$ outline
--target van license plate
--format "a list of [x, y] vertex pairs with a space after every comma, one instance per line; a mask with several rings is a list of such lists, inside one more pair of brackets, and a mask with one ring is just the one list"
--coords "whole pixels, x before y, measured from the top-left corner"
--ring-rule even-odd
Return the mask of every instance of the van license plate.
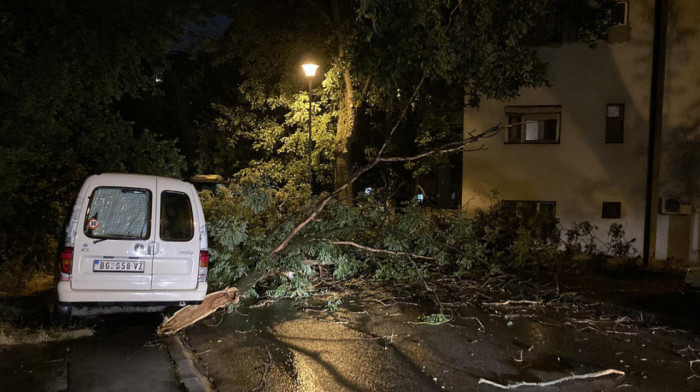
[[119, 272], [140, 273], [144, 272], [145, 265], [145, 261], [126, 261], [104, 260], [94, 260], [93, 265], [93, 272]]

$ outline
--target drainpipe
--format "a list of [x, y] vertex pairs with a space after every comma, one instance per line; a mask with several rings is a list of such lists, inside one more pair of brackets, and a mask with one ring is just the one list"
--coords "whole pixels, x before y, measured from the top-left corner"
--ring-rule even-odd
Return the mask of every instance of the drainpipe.
[[656, 0], [655, 3], [651, 85], [650, 94], [648, 154], [647, 167], [645, 216], [644, 223], [644, 241], [643, 262], [644, 266], [649, 266], [655, 244], [655, 237], [652, 241], [652, 233], [655, 233], [658, 198], [658, 189], [663, 118], [663, 103], [665, 72], [666, 41], [668, 4], [667, 0]]

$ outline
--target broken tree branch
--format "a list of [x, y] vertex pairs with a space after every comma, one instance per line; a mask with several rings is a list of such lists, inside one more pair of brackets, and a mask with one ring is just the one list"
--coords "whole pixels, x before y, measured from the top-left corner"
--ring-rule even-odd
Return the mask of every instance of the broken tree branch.
[[473, 149], [465, 150], [466, 146], [474, 143], [482, 139], [493, 137], [503, 128], [499, 125], [490, 128], [477, 134], [474, 134], [464, 140], [448, 143], [436, 149], [420, 154], [414, 156], [392, 157], [384, 157], [380, 158], [379, 162], [408, 162], [423, 159], [434, 155], [459, 151], [465, 151], [470, 152], [475, 151], [486, 150], [483, 145]]
[[355, 247], [370, 252], [377, 253], [381, 253], [388, 254], [394, 256], [405, 256], [422, 259], [431, 260], [435, 260], [435, 257], [425, 256], [410, 253], [399, 251], [394, 251], [382, 249], [374, 248], [362, 245], [357, 243], [353, 241], [336, 241], [325, 239], [317, 239], [315, 240], [328, 243], [334, 245], [342, 245]]
[[226, 289], [213, 293], [207, 295], [200, 305], [192, 305], [186, 306], [173, 314], [170, 318], [166, 317], [161, 325], [157, 329], [158, 336], [166, 336], [174, 334], [186, 327], [193, 324], [215, 312], [217, 310], [227, 305], [237, 303], [239, 299], [238, 289], [234, 288], [226, 288]]
[[[414, 258], [408, 257], [408, 259], [413, 266], [419, 279], [421, 280], [425, 288], [428, 292], [433, 294], [437, 305], [438, 305], [440, 314], [444, 314], [444, 307], [438, 295], [434, 289], [430, 287], [422, 275], [421, 271], [416, 262]], [[452, 314], [449, 318], [452, 319]]]
[[483, 305], [494, 306], [506, 306], [510, 305], [521, 304], [536, 305], [541, 304], [541, 301], [523, 300], [508, 300], [504, 302], [484, 302]]
[[359, 177], [380, 163], [379, 159], [381, 158], [388, 147], [394, 134], [407, 114], [414, 100], [422, 86], [425, 80], [425, 74], [423, 74], [420, 80], [414, 89], [412, 94], [403, 108], [400, 115], [386, 137], [375, 159], [367, 165], [354, 173], [347, 181], [333, 192], [324, 198], [307, 218], [298, 224], [282, 241], [276, 248], [271, 251], [272, 256], [278, 254], [287, 247], [290, 241], [320, 213], [324, 209], [326, 205], [345, 189], [352, 185]]
[[598, 378], [613, 374], [616, 375], [625, 375], [625, 372], [614, 369], [608, 369], [603, 371], [579, 375], [572, 375], [555, 380], [546, 382], [522, 382], [514, 384], [506, 385], [499, 384], [495, 382], [481, 378], [478, 382], [478, 384], [487, 384], [502, 389], [514, 389], [522, 387], [545, 387], [558, 384], [566, 381], [595, 378]]

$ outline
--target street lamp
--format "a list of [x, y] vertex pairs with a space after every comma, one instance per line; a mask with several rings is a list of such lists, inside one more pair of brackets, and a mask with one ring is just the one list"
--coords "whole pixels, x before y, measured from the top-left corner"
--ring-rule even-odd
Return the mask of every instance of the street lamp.
[[312, 81], [319, 66], [316, 64], [311, 63], [307, 63], [302, 65], [303, 70], [308, 79], [309, 110], [308, 140], [308, 165], [310, 186], [313, 187], [312, 155]]

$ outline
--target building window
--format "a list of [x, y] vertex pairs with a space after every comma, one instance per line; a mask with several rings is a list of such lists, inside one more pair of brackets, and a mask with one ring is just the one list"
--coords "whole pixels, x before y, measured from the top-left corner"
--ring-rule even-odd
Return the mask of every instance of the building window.
[[629, 1], [617, 1], [613, 9], [611, 17], [611, 25], [615, 26], [618, 25], [627, 25], [629, 16]]
[[511, 200], [504, 200], [503, 203], [508, 207], [513, 208], [525, 218], [532, 218], [555, 219], [556, 215], [556, 202], [552, 201], [533, 201]]
[[556, 202], [552, 201], [533, 201], [511, 200], [503, 200], [503, 211], [506, 215], [515, 218], [511, 223], [521, 225], [518, 229], [526, 229], [530, 231], [530, 235], [536, 238], [547, 241], [559, 238], [560, 234], [557, 228], [558, 221], [556, 217]]
[[561, 111], [561, 106], [506, 106], [506, 121], [509, 127], [506, 136], [506, 143], [513, 144], [546, 144], [559, 143], [560, 135]]
[[602, 207], [602, 219], [621, 219], [621, 202], [603, 202]]
[[416, 178], [416, 182], [417, 198], [418, 202], [428, 207], [443, 209], [461, 209], [461, 203], [462, 159], [461, 154], [454, 154], [448, 157], [448, 165], [433, 167], [428, 173], [421, 175]]
[[606, 107], [606, 124], [605, 143], [623, 143], [624, 127], [624, 120], [625, 104], [608, 104]]

